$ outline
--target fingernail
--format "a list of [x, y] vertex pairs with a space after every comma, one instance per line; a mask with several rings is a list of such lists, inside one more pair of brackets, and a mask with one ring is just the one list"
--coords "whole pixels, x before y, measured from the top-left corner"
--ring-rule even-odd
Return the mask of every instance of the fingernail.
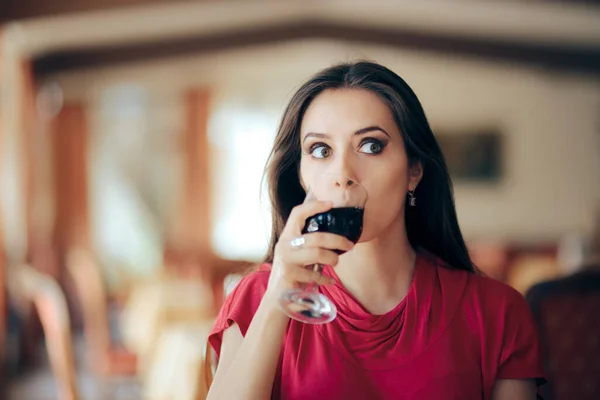
[[327, 285], [333, 285], [337, 283], [337, 281], [336, 280], [332, 278], [328, 278], [327, 283]]

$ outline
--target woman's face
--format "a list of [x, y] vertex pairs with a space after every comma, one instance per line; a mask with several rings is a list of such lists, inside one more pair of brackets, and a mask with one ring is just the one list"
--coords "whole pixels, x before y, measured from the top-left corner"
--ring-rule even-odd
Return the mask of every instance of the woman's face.
[[303, 187], [311, 186], [315, 176], [325, 173], [339, 174], [359, 183], [366, 189], [368, 200], [365, 207], [364, 226], [360, 242], [367, 242], [377, 237], [384, 231], [404, 222], [404, 206], [407, 190], [414, 190], [423, 174], [420, 165], [409, 168], [408, 159], [401, 136], [390, 109], [376, 94], [368, 90], [354, 89], [337, 89], [324, 91], [313, 100], [306, 111], [301, 126], [301, 142], [302, 152], [300, 168], [300, 176]]

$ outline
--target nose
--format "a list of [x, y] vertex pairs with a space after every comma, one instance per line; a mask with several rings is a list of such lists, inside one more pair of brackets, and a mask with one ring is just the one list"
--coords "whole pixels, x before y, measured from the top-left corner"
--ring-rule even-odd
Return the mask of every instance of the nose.
[[336, 176], [336, 177], [332, 183], [337, 187], [340, 187], [345, 189], [357, 183], [358, 181], [355, 174], [356, 160], [353, 159], [353, 155], [345, 151], [343, 152], [339, 152], [329, 167], [326, 173]]
[[350, 188], [351, 186], [356, 184], [356, 180], [353, 179], [343, 175], [342, 175], [335, 177], [334, 184], [335, 186], [344, 189]]

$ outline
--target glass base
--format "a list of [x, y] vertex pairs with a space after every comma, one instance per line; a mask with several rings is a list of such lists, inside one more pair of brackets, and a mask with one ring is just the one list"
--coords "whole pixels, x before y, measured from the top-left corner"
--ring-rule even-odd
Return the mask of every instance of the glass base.
[[293, 289], [285, 292], [280, 299], [279, 304], [282, 310], [290, 317], [301, 322], [311, 324], [322, 324], [330, 322], [337, 316], [337, 310], [335, 306], [327, 297], [316, 291], [308, 291], [300, 289]]

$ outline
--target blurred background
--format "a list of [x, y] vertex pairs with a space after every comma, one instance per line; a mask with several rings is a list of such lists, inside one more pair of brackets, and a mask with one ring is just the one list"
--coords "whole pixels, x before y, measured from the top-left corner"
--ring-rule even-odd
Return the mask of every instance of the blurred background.
[[[268, 199], [261, 178], [280, 116], [293, 91], [315, 71], [339, 62], [366, 58], [384, 64], [402, 76], [417, 93], [443, 149], [453, 177], [459, 221], [474, 260], [482, 271], [528, 295], [545, 342], [550, 398], [600, 398], [600, 294], [597, 271], [600, 224], [600, 3], [596, 1], [523, 0], [435, 1], [83, 0], [0, 0], [0, 398], [20, 400], [61, 399], [204, 399], [211, 373], [206, 358], [206, 336], [226, 294], [239, 275], [262, 260], [270, 230]], [[554, 281], [541, 291], [530, 288], [543, 281]], [[546, 298], [561, 300], [547, 307]]]

